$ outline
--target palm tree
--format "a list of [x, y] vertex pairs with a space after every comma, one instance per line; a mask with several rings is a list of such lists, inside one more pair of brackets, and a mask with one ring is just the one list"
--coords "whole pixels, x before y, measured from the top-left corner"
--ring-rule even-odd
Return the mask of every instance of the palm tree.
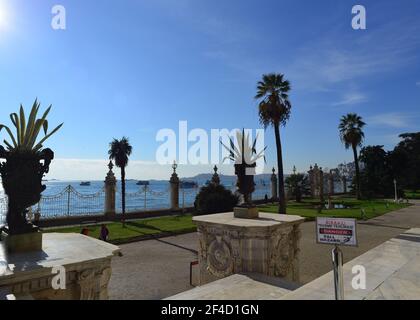
[[277, 153], [278, 175], [279, 185], [278, 183], [279, 193], [279, 203], [278, 212], [284, 214], [286, 213], [286, 208], [284, 182], [284, 176], [282, 156], [282, 149], [280, 135], [280, 125], [285, 126], [290, 117], [291, 109], [291, 104], [289, 100], [288, 93], [290, 90], [290, 85], [289, 81], [285, 80], [283, 74], [273, 74], [266, 74], [262, 76], [262, 81], [259, 81], [257, 85], [257, 93], [255, 97], [259, 102], [259, 116], [261, 124], [266, 128], [271, 125], [274, 128], [275, 134]]
[[110, 148], [108, 152], [110, 160], [114, 160], [116, 166], [121, 169], [121, 180], [122, 202], [123, 225], [125, 224], [124, 220], [125, 208], [125, 168], [128, 164], [129, 157], [132, 152], [132, 147], [129, 143], [128, 138], [124, 137], [120, 140], [114, 139], [110, 144]]
[[356, 195], [357, 199], [361, 199], [360, 178], [359, 164], [358, 162], [357, 147], [362, 145], [364, 137], [364, 133], [362, 129], [365, 125], [360, 116], [354, 113], [350, 113], [341, 117], [339, 126], [340, 138], [344, 144], [346, 149], [352, 148], [354, 158], [356, 174]]
[[310, 194], [310, 185], [307, 176], [303, 174], [299, 173], [294, 173], [285, 179], [285, 183], [287, 188], [291, 195], [295, 197], [295, 201], [299, 203], [302, 201], [302, 197], [306, 195]]

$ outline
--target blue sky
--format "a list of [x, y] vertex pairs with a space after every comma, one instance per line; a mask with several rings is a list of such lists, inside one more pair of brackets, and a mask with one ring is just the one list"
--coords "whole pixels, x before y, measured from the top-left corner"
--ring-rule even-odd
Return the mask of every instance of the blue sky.
[[[36, 96], [45, 107], [54, 104], [49, 123], [65, 123], [63, 129], [47, 142], [57, 155], [50, 177], [65, 179], [102, 179], [106, 171], [104, 167], [109, 141], [114, 137], [128, 136], [134, 148], [128, 173], [131, 178], [166, 178], [170, 168], [155, 165], [155, 152], [160, 143], [155, 138], [158, 130], [164, 128], [178, 129], [178, 121], [187, 120], [189, 128], [260, 128], [254, 96], [256, 83], [263, 73], [274, 72], [284, 73], [291, 82], [292, 117], [282, 132], [285, 172], [290, 172], [295, 164], [299, 171], [306, 171], [310, 164], [316, 162], [325, 167], [334, 167], [337, 163], [352, 160], [351, 152], [345, 150], [338, 138], [337, 127], [340, 116], [349, 112], [358, 112], [367, 122], [365, 144], [381, 144], [390, 150], [396, 144], [400, 133], [419, 130], [420, 102], [420, 2], [416, 0], [392, 1], [337, 1], [331, 0], [303, 1], [139, 0], [72, 0], [48, 1], [0, 0], [0, 123], [10, 124], [9, 113], [16, 110], [20, 103], [29, 108]], [[353, 30], [351, 9], [354, 4], [363, 4], [367, 11], [367, 30]], [[66, 30], [53, 30], [50, 25], [52, 17], [51, 9], [56, 3], [66, 7]], [[273, 134], [270, 127], [266, 133], [268, 170], [275, 162], [275, 146]], [[180, 174], [186, 176], [209, 171], [209, 166], [183, 166]]]

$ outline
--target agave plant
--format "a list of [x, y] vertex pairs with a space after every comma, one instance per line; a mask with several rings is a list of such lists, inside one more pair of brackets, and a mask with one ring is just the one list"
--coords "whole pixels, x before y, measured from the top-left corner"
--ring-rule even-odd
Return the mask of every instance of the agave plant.
[[[12, 131], [8, 126], [0, 124], [0, 130], [5, 129], [10, 137], [10, 141], [4, 140], [4, 142], [9, 152], [33, 152], [35, 153], [41, 150], [45, 141], [62, 127], [63, 123], [50, 132], [48, 132], [48, 120], [46, 119], [51, 109], [51, 105], [47, 108], [42, 117], [37, 119], [37, 115], [41, 104], [36, 99], [33, 105], [28, 119], [26, 119], [24, 110], [22, 104], [20, 107], [19, 114], [15, 113], [10, 114], [10, 118], [16, 129], [16, 135], [14, 135]], [[44, 133], [44, 137], [37, 141], [38, 136], [41, 131], [41, 128]]]
[[[41, 193], [45, 190], [46, 186], [42, 184], [42, 179], [45, 173], [48, 173], [50, 164], [54, 156], [53, 151], [47, 148], [43, 148], [43, 144], [47, 139], [61, 128], [61, 124], [49, 133], [48, 130], [48, 122], [46, 118], [51, 108], [51, 106], [45, 111], [41, 118], [37, 118], [40, 105], [36, 99], [27, 120], [22, 106], [20, 107], [19, 114], [13, 113], [10, 116], [12, 122], [16, 129], [16, 135], [13, 134], [9, 127], [0, 124], [0, 130], [5, 129], [10, 137], [10, 141], [3, 140], [7, 150], [0, 144], [0, 159], [5, 159], [5, 162], [0, 162], [0, 172], [2, 179], [4, 190], [8, 197], [7, 230], [8, 234], [17, 234], [33, 232], [38, 229], [26, 221], [27, 208], [31, 207], [40, 201]], [[45, 136], [38, 140], [38, 136], [42, 129]]]
[[229, 152], [229, 155], [222, 160], [224, 161], [228, 159], [234, 162], [235, 172], [237, 176], [237, 186], [239, 191], [244, 197], [244, 201], [246, 204], [250, 204], [250, 196], [255, 189], [254, 176], [257, 159], [265, 158], [264, 154], [266, 147], [264, 149], [257, 153], [256, 146], [258, 134], [252, 143], [249, 136], [249, 133], [245, 134], [244, 128], [242, 131], [237, 130], [236, 134], [237, 146], [235, 144], [233, 139], [229, 136], [229, 147], [227, 146], [221, 141], [221, 143], [225, 149]]
[[258, 139], [258, 133], [252, 144], [250, 144], [250, 140], [249, 133], [245, 133], [245, 129], [241, 130], [243, 131], [237, 130], [236, 134], [236, 138], [238, 146], [236, 146], [232, 137], [229, 137], [230, 146], [228, 148], [221, 140], [221, 143], [225, 149], [229, 152], [229, 155], [223, 159], [224, 162], [227, 158], [237, 164], [242, 164], [256, 166], [256, 161], [261, 158], [265, 158], [264, 153], [267, 147], [266, 147], [257, 154], [256, 148], [256, 144]]

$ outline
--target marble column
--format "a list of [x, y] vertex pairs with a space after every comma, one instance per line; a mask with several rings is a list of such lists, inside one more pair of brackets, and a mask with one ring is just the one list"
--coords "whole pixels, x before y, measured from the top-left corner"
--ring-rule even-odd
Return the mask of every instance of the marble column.
[[173, 165], [172, 164], [173, 172], [170, 179], [170, 200], [171, 210], [179, 210], [179, 189], [180, 181], [178, 176], [176, 172], [177, 166], [176, 162], [175, 161]]
[[329, 209], [333, 209], [332, 197], [334, 194], [334, 171], [332, 170], [331, 169], [328, 175], [328, 185], [329, 189], [328, 196], [328, 205]]
[[324, 174], [321, 166], [319, 169], [318, 179], [319, 187], [319, 198], [321, 203], [325, 202], [324, 201]]
[[314, 175], [314, 171], [312, 165], [310, 167], [310, 171], [309, 169], [308, 174], [310, 186], [311, 197], [314, 198], [315, 196], [315, 190]]
[[343, 193], [347, 193], [347, 179], [345, 175], [342, 176], [343, 189]]
[[114, 216], [116, 212], [116, 179], [114, 174], [112, 170], [113, 168], [113, 164], [111, 160], [108, 165], [109, 170], [105, 179], [105, 215], [110, 216]]
[[330, 196], [334, 195], [334, 174], [332, 170], [331, 170], [328, 176], [329, 180], [329, 194]]
[[274, 201], [278, 199], [278, 189], [277, 176], [275, 172], [275, 168], [273, 166], [272, 172], [273, 172], [271, 176], [271, 190], [272, 200]]

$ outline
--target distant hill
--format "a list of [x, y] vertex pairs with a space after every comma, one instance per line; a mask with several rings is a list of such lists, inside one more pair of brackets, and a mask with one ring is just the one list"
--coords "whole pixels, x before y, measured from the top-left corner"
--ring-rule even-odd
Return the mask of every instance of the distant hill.
[[[182, 178], [182, 180], [186, 180], [197, 181], [199, 184], [204, 183], [212, 178], [213, 174], [199, 174], [195, 176], [187, 178]], [[225, 183], [232, 184], [236, 183], [236, 179], [237, 179], [235, 175], [226, 175], [220, 174], [219, 176], [221, 180]], [[254, 176], [254, 180], [257, 182], [262, 180], [266, 182], [270, 181], [271, 177], [271, 174], [259, 174]], [[286, 178], [289, 175], [285, 175]]]

